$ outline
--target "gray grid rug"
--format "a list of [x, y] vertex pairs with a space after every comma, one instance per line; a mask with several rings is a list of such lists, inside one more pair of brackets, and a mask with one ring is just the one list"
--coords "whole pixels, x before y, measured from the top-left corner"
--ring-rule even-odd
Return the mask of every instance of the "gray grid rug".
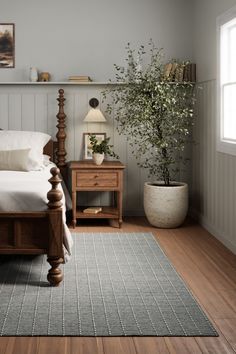
[[74, 254], [70, 262], [63, 267], [65, 278], [60, 287], [54, 288], [47, 285], [45, 278], [49, 267], [45, 256], [0, 256], [0, 335], [5, 336], [134, 336], [217, 336], [217, 333], [174, 269], [154, 238], [151, 233], [79, 233], [74, 235]]

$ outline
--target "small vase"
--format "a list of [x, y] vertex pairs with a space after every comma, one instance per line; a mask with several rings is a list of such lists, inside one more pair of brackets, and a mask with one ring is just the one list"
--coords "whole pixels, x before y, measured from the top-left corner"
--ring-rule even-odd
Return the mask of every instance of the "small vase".
[[93, 153], [92, 156], [93, 156], [93, 160], [96, 165], [101, 165], [104, 159], [104, 152], [103, 154], [97, 153]]
[[30, 81], [33, 82], [37, 82], [38, 80], [38, 72], [36, 67], [31, 67], [30, 70]]

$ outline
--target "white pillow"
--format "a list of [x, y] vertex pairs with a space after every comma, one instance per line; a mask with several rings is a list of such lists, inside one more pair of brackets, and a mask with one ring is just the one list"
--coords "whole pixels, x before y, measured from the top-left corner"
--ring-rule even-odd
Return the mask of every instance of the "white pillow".
[[0, 132], [0, 150], [13, 150], [26, 149], [30, 149], [28, 163], [28, 170], [38, 170], [42, 168], [43, 164], [43, 148], [51, 138], [50, 135], [43, 133], [39, 132], [23, 131], [18, 131], [4, 130]]
[[43, 158], [43, 162], [44, 166], [48, 166], [51, 162], [51, 157], [49, 155], [45, 155], [44, 153]]
[[30, 149], [22, 149], [18, 150], [8, 150], [0, 151], [0, 170], [24, 171], [28, 171], [28, 162]]

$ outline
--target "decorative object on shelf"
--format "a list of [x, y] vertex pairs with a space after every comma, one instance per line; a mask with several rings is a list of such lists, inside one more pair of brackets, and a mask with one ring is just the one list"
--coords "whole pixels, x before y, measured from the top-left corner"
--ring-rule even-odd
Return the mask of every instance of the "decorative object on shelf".
[[[163, 62], [163, 53], [161, 49], [156, 48], [151, 39], [149, 43], [149, 50], [145, 50], [143, 45], [137, 50], [144, 64], [141, 72], [137, 69], [135, 58], [136, 52], [128, 43], [127, 50], [127, 60], [128, 66], [125, 68], [115, 65], [117, 81], [126, 83], [126, 85], [119, 85], [107, 88], [103, 93], [104, 100], [109, 94], [108, 114], [114, 112], [114, 116], [118, 123], [118, 133], [127, 135], [134, 155], [138, 160], [138, 166], [149, 169], [149, 174], [154, 180], [144, 185], [144, 207], [147, 218], [152, 225], [164, 228], [177, 227], [184, 221], [188, 208], [188, 186], [178, 182], [174, 182], [181, 165], [184, 161], [183, 152], [190, 138], [193, 123], [194, 83], [173, 81], [171, 71], [179, 66], [173, 65], [167, 67]], [[183, 74], [182, 70], [178, 75], [182, 78]], [[177, 59], [172, 63], [180, 63]], [[135, 80], [139, 75], [139, 83]]]
[[96, 137], [95, 135], [89, 134], [89, 137], [92, 150], [92, 156], [93, 160], [96, 165], [101, 165], [104, 159], [105, 155], [108, 155], [117, 159], [120, 157], [112, 151], [112, 147], [114, 146], [109, 144], [110, 139], [109, 137], [99, 142]]
[[89, 103], [90, 107], [91, 107], [84, 120], [84, 122], [94, 122], [99, 123], [106, 122], [106, 119], [103, 114], [99, 108], [97, 108], [99, 104], [99, 100], [96, 98], [91, 98], [89, 101]]
[[0, 68], [14, 68], [15, 66], [15, 25], [12, 23], [0, 23]]
[[196, 64], [192, 63], [188, 62], [190, 61], [179, 62], [174, 61], [169, 63], [165, 64], [163, 71], [164, 80], [165, 79], [169, 79], [169, 81], [174, 82], [196, 82]]
[[92, 79], [88, 76], [69, 76], [69, 81], [74, 82], [78, 82], [83, 83], [92, 82]]
[[194, 63], [189, 63], [185, 66], [184, 73], [184, 81], [196, 82], [196, 64]]
[[106, 133], [83, 133], [84, 151], [84, 159], [89, 160], [87, 159], [92, 159], [92, 155], [93, 151], [92, 152], [92, 147], [90, 139], [90, 135], [91, 135], [95, 136], [98, 142], [99, 143], [106, 139]]
[[36, 67], [30, 67], [30, 73], [29, 78], [31, 82], [37, 82], [38, 80], [38, 71]]
[[48, 72], [41, 72], [39, 76], [39, 81], [42, 82], [49, 82], [50, 80], [50, 73]]

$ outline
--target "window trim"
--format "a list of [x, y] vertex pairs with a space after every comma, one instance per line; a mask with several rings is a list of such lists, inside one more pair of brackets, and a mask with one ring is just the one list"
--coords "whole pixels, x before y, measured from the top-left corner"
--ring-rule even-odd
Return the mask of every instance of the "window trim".
[[[217, 132], [216, 147], [217, 151], [228, 154], [236, 156], [236, 141], [224, 140], [222, 136], [223, 126], [222, 111], [223, 109], [222, 104], [222, 100], [223, 92], [222, 94], [223, 86], [221, 83], [221, 27], [225, 24], [231, 21], [236, 18], [236, 5], [221, 15], [217, 17], [216, 25], [217, 41], [217, 83], [216, 88], [217, 90], [216, 94], [217, 100]], [[228, 86], [229, 82], [223, 84]]]

